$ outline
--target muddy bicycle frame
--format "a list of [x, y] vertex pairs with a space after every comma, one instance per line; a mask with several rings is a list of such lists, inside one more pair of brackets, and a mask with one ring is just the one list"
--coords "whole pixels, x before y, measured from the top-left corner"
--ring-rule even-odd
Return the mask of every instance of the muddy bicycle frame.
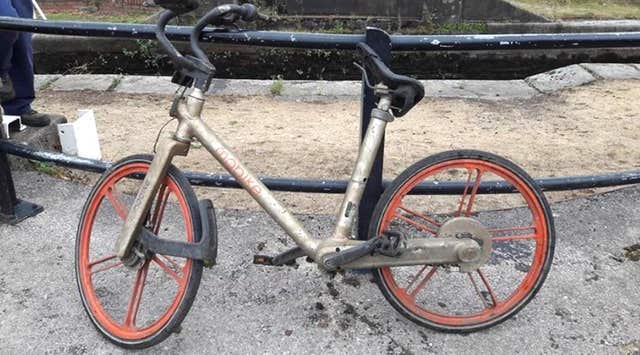
[[[197, 139], [211, 154], [286, 232], [304, 252], [323, 268], [327, 269], [326, 258], [367, 242], [352, 239], [352, 231], [357, 210], [375, 157], [383, 138], [387, 122], [394, 121], [390, 109], [391, 98], [386, 87], [379, 85], [373, 89], [380, 98], [360, 147], [356, 163], [338, 214], [334, 233], [329, 239], [315, 239], [305, 229], [295, 216], [291, 213], [275, 198], [271, 192], [240, 160], [200, 117], [205, 100], [202, 89], [194, 88], [186, 98], [181, 94], [176, 95], [171, 115], [178, 120], [177, 129], [172, 136], [163, 137], [158, 143], [156, 153], [127, 217], [115, 246], [115, 254], [123, 260], [131, 254], [136, 237], [141, 233], [146, 215], [174, 157], [187, 155], [192, 142]], [[438, 238], [406, 239], [398, 255], [392, 256], [370, 253], [338, 265], [344, 269], [410, 265], [433, 264], [453, 264], [476, 262], [482, 257], [482, 247], [474, 239]]]

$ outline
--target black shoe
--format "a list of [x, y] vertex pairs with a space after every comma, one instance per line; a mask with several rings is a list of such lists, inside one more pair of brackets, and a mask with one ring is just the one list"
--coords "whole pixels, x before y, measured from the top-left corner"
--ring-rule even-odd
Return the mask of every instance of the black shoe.
[[56, 123], [65, 123], [68, 121], [64, 116], [56, 114], [40, 113], [32, 109], [28, 112], [21, 115], [21, 120], [24, 125], [35, 127], [44, 127], [49, 125], [52, 121], [56, 121]]
[[3, 74], [5, 75], [0, 75], [0, 102], [2, 102], [10, 100], [14, 98], [15, 96], [15, 92], [10, 78], [8, 74]]

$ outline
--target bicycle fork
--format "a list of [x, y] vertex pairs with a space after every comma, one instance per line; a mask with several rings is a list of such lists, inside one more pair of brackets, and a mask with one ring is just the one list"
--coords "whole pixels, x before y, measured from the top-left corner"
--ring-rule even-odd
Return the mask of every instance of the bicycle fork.
[[[186, 156], [190, 148], [191, 141], [191, 137], [187, 137], [179, 138], [177, 133], [172, 137], [162, 137], [159, 142], [153, 160], [130, 209], [115, 245], [114, 251], [117, 257], [125, 261], [131, 254], [132, 248], [137, 236], [141, 234], [143, 223], [147, 213], [151, 207], [154, 199], [172, 161], [175, 156]], [[199, 106], [197, 102], [191, 104], [191, 111], [199, 113], [203, 107], [201, 102]], [[178, 118], [179, 122], [178, 131], [179, 133], [182, 126], [182, 120]], [[172, 112], [177, 105], [177, 97]]]

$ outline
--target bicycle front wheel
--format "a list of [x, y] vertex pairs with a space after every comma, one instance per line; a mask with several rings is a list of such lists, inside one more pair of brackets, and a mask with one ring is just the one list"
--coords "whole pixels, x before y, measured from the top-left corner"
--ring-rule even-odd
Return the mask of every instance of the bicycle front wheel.
[[[139, 155], [126, 158], [117, 163], [101, 177], [92, 191], [83, 209], [76, 239], [76, 274], [79, 291], [85, 309], [91, 320], [100, 333], [116, 345], [127, 348], [145, 348], [161, 342], [179, 327], [190, 308], [197, 292], [202, 274], [203, 263], [200, 261], [155, 254], [142, 250], [140, 244], [134, 243], [133, 259], [128, 261], [126, 266], [114, 254], [114, 245], [144, 176], [150, 168], [152, 156]], [[201, 234], [201, 223], [196, 196], [183, 174], [175, 167], [171, 166], [159, 189], [145, 221], [145, 227], [161, 238], [179, 241], [197, 242]]]
[[[503, 158], [479, 151], [451, 151], [435, 155], [418, 162], [401, 174], [385, 191], [375, 209], [369, 232], [372, 238], [388, 232], [396, 232], [408, 238], [474, 237], [465, 229], [469, 222], [482, 227], [491, 248], [487, 261], [470, 271], [454, 265], [427, 265], [378, 268], [374, 272], [380, 290], [395, 309], [414, 322], [437, 330], [451, 332], [472, 332], [495, 325], [514, 315], [532, 299], [541, 287], [551, 266], [555, 242], [552, 214], [544, 196], [533, 180], [520, 168]], [[456, 181], [461, 182], [456, 191], [450, 191], [445, 195], [420, 195], [411, 193], [420, 183], [435, 188], [445, 185], [451, 186]], [[515, 193], [493, 194], [478, 194], [483, 181], [514, 189]], [[447, 224], [447, 233], [437, 232]], [[449, 232], [452, 225], [457, 226], [454, 234]]]

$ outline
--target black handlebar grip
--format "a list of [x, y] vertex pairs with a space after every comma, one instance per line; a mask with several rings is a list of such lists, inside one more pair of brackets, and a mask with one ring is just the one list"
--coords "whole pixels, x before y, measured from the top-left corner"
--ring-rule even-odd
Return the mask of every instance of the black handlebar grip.
[[229, 21], [231, 23], [235, 22], [239, 17], [246, 21], [251, 21], [255, 19], [259, 16], [257, 9], [254, 5], [250, 4], [237, 5], [233, 4], [226, 4], [214, 8], [202, 17], [194, 27], [190, 36], [190, 44], [193, 54], [202, 61], [211, 65], [206, 55], [199, 45], [199, 40], [202, 32], [205, 27], [210, 24], [216, 25], [224, 22], [225, 18], [230, 16]]
[[200, 37], [203, 30], [207, 25], [211, 23], [215, 24], [228, 14], [238, 14], [242, 12], [242, 7], [237, 5], [229, 4], [225, 5], [221, 5], [212, 9], [209, 12], [199, 19], [198, 23], [194, 26], [190, 35], [190, 44], [193, 54], [198, 58], [207, 64], [212, 65], [207, 56], [202, 49], [199, 44]]

